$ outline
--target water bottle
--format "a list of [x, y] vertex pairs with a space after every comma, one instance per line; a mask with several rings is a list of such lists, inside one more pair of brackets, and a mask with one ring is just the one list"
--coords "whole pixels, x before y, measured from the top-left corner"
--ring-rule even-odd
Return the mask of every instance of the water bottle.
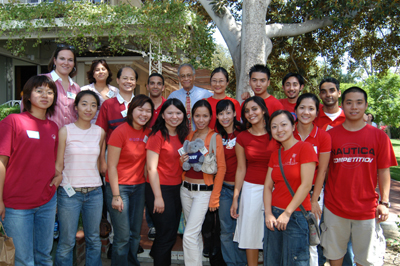
[[56, 215], [56, 218], [54, 226], [54, 233], [53, 238], [56, 239], [59, 237], [59, 223]]

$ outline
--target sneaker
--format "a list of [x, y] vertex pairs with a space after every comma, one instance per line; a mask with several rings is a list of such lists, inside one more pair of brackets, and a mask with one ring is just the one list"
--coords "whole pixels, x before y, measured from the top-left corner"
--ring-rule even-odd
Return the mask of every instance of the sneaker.
[[149, 230], [148, 235], [148, 239], [152, 241], [154, 241], [154, 240], [156, 236], [156, 231], [155, 227], [151, 227]]

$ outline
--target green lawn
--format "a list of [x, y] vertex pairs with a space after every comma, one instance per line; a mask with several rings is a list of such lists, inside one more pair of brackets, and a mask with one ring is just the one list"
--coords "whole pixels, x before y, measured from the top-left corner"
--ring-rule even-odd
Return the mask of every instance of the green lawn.
[[[391, 139], [391, 140], [394, 150], [398, 164], [400, 165], [400, 140], [398, 139]], [[394, 166], [396, 167], [391, 167], [390, 171], [391, 173], [391, 178], [396, 180], [399, 181], [400, 181], [400, 166]]]

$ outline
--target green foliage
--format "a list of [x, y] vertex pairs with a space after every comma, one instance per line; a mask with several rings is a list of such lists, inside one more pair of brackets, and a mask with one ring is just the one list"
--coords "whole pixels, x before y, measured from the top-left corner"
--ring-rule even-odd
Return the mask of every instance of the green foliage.
[[4, 105], [2, 106], [0, 106], [0, 121], [4, 119], [7, 116], [12, 113], [20, 113], [20, 106], [8, 107], [10, 106]]
[[58, 42], [67, 43], [76, 47], [78, 51], [84, 51], [89, 48], [95, 50], [107, 43], [109, 50], [113, 53], [124, 53], [128, 47], [148, 52], [150, 42], [154, 44], [160, 44], [164, 55], [168, 55], [173, 61], [178, 62], [184, 55], [189, 62], [205, 65], [210, 65], [210, 59], [214, 50], [214, 44], [211, 36], [212, 30], [202, 16], [190, 11], [187, 5], [181, 1], [165, 1], [145, 2], [141, 9], [127, 4], [113, 6], [106, 4], [93, 4], [86, 1], [79, 2], [75, 1], [62, 2], [57, 0], [53, 3], [43, 2], [37, 5], [30, 5], [13, 3], [0, 5], [0, 34], [9, 37], [5, 48], [11, 51], [16, 55], [24, 55], [27, 38], [36, 38], [35, 46], [42, 42], [46, 33], [50, 32], [56, 34]]
[[397, 161], [399, 165], [398, 166], [390, 167], [391, 178], [395, 180], [400, 181], [400, 140], [391, 138], [391, 140], [396, 157]]

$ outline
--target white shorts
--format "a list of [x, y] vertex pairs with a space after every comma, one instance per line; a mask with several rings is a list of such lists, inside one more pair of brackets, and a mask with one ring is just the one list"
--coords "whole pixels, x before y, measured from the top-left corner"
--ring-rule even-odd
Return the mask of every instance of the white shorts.
[[380, 224], [376, 222], [376, 219], [362, 220], [353, 220], [340, 217], [334, 214], [325, 207], [324, 210], [324, 221], [321, 225], [322, 236], [321, 237], [321, 244], [324, 249], [324, 253], [325, 257], [331, 260], [337, 260], [342, 258], [346, 254], [348, 242], [351, 238], [354, 255], [354, 262], [364, 266], [374, 266], [383, 265], [383, 257], [385, 253], [386, 244]]
[[244, 182], [242, 189], [240, 202], [239, 205], [239, 216], [237, 220], [237, 223], [233, 241], [238, 242], [241, 249], [263, 249], [264, 225], [264, 214], [263, 193], [264, 185], [255, 184], [246, 182]]

